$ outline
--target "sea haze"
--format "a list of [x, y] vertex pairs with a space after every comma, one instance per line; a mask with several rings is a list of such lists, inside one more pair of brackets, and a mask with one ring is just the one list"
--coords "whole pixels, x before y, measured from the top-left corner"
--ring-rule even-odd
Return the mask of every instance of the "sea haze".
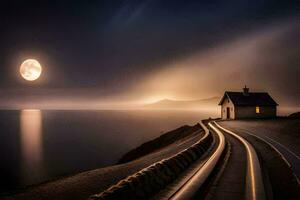
[[146, 141], [155, 138], [163, 133], [176, 128], [185, 124], [192, 125], [207, 117], [216, 115], [216, 113], [199, 111], [145, 111], [141, 110], [137, 111], [88, 111], [20, 110], [16, 111], [4, 110], [0, 112], [0, 124], [2, 129], [0, 137], [0, 145], [1, 167], [0, 174], [1, 178], [0, 183], [1, 192], [13, 190], [26, 186], [52, 180], [60, 177], [74, 174], [83, 171], [103, 167], [114, 164], [124, 153]]

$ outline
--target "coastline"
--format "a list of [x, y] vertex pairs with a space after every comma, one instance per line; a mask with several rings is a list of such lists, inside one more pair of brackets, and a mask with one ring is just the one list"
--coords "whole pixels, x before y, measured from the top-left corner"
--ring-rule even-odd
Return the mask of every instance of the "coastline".
[[[106, 189], [111, 185], [116, 183], [120, 180], [125, 178], [129, 175], [134, 173], [148, 166], [165, 158], [167, 158], [187, 148], [192, 145], [202, 137], [203, 132], [196, 134], [187, 134], [186, 137], [180, 138], [172, 143], [154, 151], [144, 156], [123, 164], [114, 165], [102, 168], [86, 171], [80, 173], [59, 178], [35, 185], [26, 187], [25, 189], [15, 191], [4, 196], [4, 199], [55, 199], [69, 198], [82, 199]], [[191, 128], [192, 126], [187, 126]]]
[[[92, 194], [98, 193], [106, 189], [111, 185], [116, 183], [120, 180], [125, 178], [129, 175], [134, 173], [152, 164], [153, 163], [175, 154], [177, 152], [190, 146], [202, 136], [202, 134], [190, 134], [187, 130], [199, 127], [197, 124], [193, 126], [184, 126], [168, 132], [158, 137], [153, 140], [149, 141], [126, 153], [122, 157], [131, 153], [137, 154], [122, 162], [116, 165], [82, 172], [64, 177], [62, 177], [39, 184], [27, 187], [22, 190], [19, 190], [12, 193], [6, 194], [5, 199], [36, 199], [41, 198], [46, 199], [61, 198], [65, 197], [76, 198], [81, 197], [86, 198]], [[245, 126], [256, 128], [255, 131], [268, 129], [277, 132], [278, 136], [290, 137], [291, 140], [299, 143], [300, 118], [280, 117], [273, 119], [255, 119], [233, 120], [225, 121], [221, 122], [228, 125]], [[169, 144], [166, 144], [158, 148], [154, 148], [149, 152], [146, 146], [155, 142], [160, 143], [164, 135], [183, 133], [185, 130], [187, 134], [183, 137], [181, 137]]]

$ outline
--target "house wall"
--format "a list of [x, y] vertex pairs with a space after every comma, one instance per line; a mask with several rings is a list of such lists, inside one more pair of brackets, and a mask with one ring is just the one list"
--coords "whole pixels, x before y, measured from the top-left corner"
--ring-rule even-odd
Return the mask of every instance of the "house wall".
[[223, 119], [227, 119], [227, 107], [229, 107], [230, 111], [230, 119], [235, 119], [235, 109], [233, 104], [231, 100], [227, 97], [223, 100], [223, 104], [221, 106], [221, 118]]
[[256, 106], [236, 106], [235, 109], [235, 117], [236, 119], [249, 118], [266, 118], [275, 117], [277, 111], [276, 106], [260, 106], [260, 113], [256, 113]]

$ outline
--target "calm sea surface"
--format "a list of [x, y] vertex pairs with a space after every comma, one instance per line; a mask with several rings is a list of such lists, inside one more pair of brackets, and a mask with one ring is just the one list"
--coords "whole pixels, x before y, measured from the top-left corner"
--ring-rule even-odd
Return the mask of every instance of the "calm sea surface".
[[0, 123], [1, 127], [0, 140], [0, 156], [1, 160], [0, 165], [0, 191], [12, 190], [29, 185], [36, 184], [63, 176], [72, 174], [86, 170], [102, 167], [114, 164], [122, 154], [146, 141], [155, 138], [163, 133], [183, 125], [188, 124], [192, 125], [209, 116], [216, 116], [215, 112], [169, 111], [55, 111], [33, 110], [22, 110], [18, 111], [0, 111]]

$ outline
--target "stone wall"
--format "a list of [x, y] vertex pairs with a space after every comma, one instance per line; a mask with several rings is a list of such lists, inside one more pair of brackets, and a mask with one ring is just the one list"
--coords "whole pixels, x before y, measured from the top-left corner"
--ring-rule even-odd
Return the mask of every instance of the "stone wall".
[[132, 175], [112, 186], [106, 190], [98, 194], [90, 196], [89, 200], [97, 200], [120, 199], [149, 199], [159, 191], [164, 188], [173, 181], [185, 170], [194, 162], [202, 156], [213, 144], [214, 139], [211, 133], [209, 133], [202, 138], [199, 142], [168, 159], [165, 159], [150, 166]]

